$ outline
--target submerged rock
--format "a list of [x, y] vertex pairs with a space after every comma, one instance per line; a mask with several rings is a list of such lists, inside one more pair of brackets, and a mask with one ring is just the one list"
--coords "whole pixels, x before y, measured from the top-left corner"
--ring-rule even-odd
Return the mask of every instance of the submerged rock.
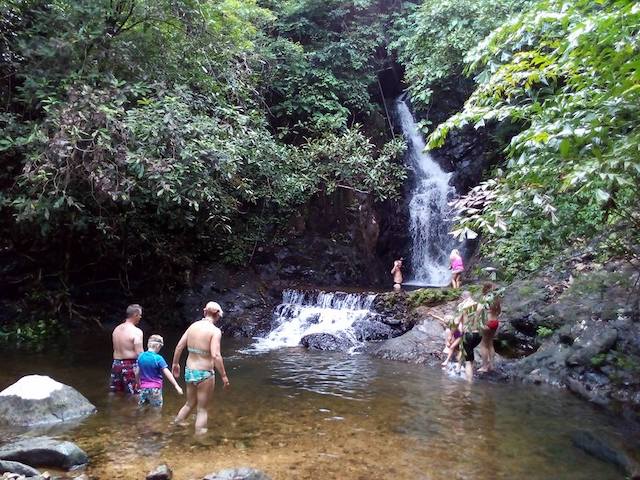
[[240, 467], [242, 468], [225, 469], [218, 472], [207, 474], [202, 480], [272, 480], [265, 473], [259, 470], [247, 467]]
[[600, 436], [587, 431], [575, 431], [571, 436], [573, 444], [587, 453], [601, 460], [615, 465], [622, 469], [633, 480], [640, 480], [640, 464], [629, 456], [622, 447], [616, 445]]
[[12, 473], [29, 477], [39, 476], [40, 472], [34, 468], [19, 462], [3, 460], [0, 460], [0, 474], [7, 473]]
[[157, 467], [146, 476], [146, 480], [171, 480], [173, 477], [173, 473], [167, 464], [162, 464]]
[[84, 396], [70, 386], [58, 382], [47, 376], [35, 375], [29, 375], [22, 378], [12, 385], [0, 392], [0, 423], [23, 426], [30, 426], [57, 423], [80, 418], [94, 413], [97, 409]]
[[26, 439], [5, 445], [0, 448], [0, 460], [6, 460], [20, 462], [35, 467], [52, 467], [65, 469], [67, 470], [88, 463], [88, 458], [85, 452], [72, 442], [64, 441], [60, 441], [47, 437], [38, 437]]

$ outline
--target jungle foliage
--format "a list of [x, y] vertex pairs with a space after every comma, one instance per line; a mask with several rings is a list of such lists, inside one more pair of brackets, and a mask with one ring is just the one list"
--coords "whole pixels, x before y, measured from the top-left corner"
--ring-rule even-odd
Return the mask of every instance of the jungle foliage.
[[383, 134], [373, 140], [355, 120], [365, 120], [378, 108], [368, 92], [375, 77], [375, 51], [381, 44], [380, 22], [374, 21], [379, 4], [365, 1], [323, 3], [304, 0], [273, 3], [242, 0], [207, 2], [188, 0], [13, 0], [3, 3], [0, 13], [0, 70], [3, 110], [0, 116], [1, 190], [0, 201], [3, 229], [18, 248], [55, 251], [65, 280], [81, 258], [92, 265], [101, 262], [123, 266], [123, 284], [129, 268], [154, 264], [156, 275], [190, 268], [199, 256], [245, 264], [256, 244], [283, 240], [288, 233], [287, 222], [292, 213], [317, 195], [328, 195], [338, 189], [367, 193], [380, 200], [396, 197], [405, 174], [397, 159], [403, 147], [397, 140], [387, 142]]
[[460, 214], [455, 235], [460, 238], [475, 237], [479, 232], [487, 235], [484, 252], [506, 267], [509, 274], [536, 269], [542, 262], [573, 243], [586, 242], [600, 233], [610, 234], [615, 253], [636, 256], [640, 229], [639, 194], [640, 174], [640, 7], [637, 2], [626, 0], [573, 1], [545, 0], [496, 29], [467, 56], [468, 71], [473, 73], [478, 86], [462, 111], [437, 128], [430, 138], [429, 147], [441, 147], [449, 131], [471, 125], [480, 128], [508, 121], [520, 130], [506, 146], [507, 163], [455, 204]]
[[513, 13], [521, 10], [529, 2], [525, 0], [439, 0], [407, 5], [407, 9], [397, 14], [392, 31], [392, 41], [389, 47], [397, 51], [398, 59], [405, 67], [405, 77], [412, 100], [416, 107], [427, 108], [431, 100], [434, 88], [444, 89], [464, 72], [464, 56], [495, 28], [499, 26]]

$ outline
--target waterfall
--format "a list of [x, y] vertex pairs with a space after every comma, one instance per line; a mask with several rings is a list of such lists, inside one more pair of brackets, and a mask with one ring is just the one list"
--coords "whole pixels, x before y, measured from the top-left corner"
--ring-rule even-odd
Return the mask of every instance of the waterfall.
[[341, 292], [336, 292], [284, 290], [282, 302], [274, 309], [273, 318], [273, 327], [267, 336], [258, 339], [253, 346], [253, 350], [270, 350], [275, 348], [297, 346], [305, 335], [316, 333], [327, 333], [348, 338], [352, 344], [359, 345], [352, 327], [355, 322], [363, 319], [370, 314], [375, 294], [353, 294]]
[[411, 285], [430, 286], [444, 286], [449, 283], [451, 275], [449, 269], [449, 254], [454, 242], [449, 234], [450, 224], [448, 218], [450, 210], [448, 203], [456, 191], [449, 184], [450, 173], [444, 172], [428, 152], [424, 152], [425, 141], [418, 129], [412, 114], [403, 98], [399, 97], [395, 103], [396, 114], [407, 142], [406, 161], [411, 164], [415, 172], [415, 183], [409, 204], [411, 247], [410, 261], [414, 277], [404, 283]]

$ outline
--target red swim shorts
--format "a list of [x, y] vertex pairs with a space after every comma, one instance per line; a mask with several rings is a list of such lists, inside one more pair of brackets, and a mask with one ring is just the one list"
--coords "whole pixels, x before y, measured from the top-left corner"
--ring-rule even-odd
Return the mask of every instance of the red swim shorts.
[[499, 321], [497, 320], [490, 320], [486, 323], [486, 327], [489, 329], [493, 330], [497, 330], [499, 325]]

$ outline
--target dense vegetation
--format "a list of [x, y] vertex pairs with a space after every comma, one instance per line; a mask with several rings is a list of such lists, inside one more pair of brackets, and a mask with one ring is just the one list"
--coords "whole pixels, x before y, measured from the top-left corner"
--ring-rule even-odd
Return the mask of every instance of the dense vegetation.
[[[397, 159], [403, 147], [398, 140], [387, 141], [380, 105], [370, 96], [377, 94], [375, 53], [383, 41], [377, 1], [336, 2], [293, 1], [258, 4], [255, 0], [225, 0], [220, 2], [123, 0], [16, 0], [4, 2], [0, 13], [2, 54], [0, 61], [3, 111], [0, 118], [2, 228], [9, 248], [34, 258], [33, 270], [46, 264], [58, 279], [49, 282], [55, 292], [67, 291], [74, 271], [97, 271], [97, 278], [115, 275], [126, 289], [132, 273], [146, 270], [155, 279], [170, 279], [202, 258], [244, 264], [257, 244], [286, 240], [290, 215], [317, 195], [331, 195], [337, 188], [368, 193], [379, 200], [396, 197], [405, 174]], [[54, 304], [69, 296], [56, 294]]]
[[463, 73], [465, 55], [495, 28], [499, 26], [512, 14], [527, 4], [527, 0], [439, 0], [407, 5], [407, 10], [398, 14], [393, 31], [394, 35], [390, 47], [397, 50], [398, 59], [405, 67], [405, 75], [411, 97], [416, 107], [428, 107], [435, 87], [442, 91], [448, 89], [449, 84], [454, 83]]
[[79, 276], [94, 283], [110, 278], [129, 291], [133, 278], [145, 278], [161, 289], [201, 261], [247, 264], [257, 246], [281, 243], [291, 237], [291, 217], [315, 199], [342, 190], [383, 200], [398, 198], [405, 173], [400, 161], [402, 142], [390, 136], [376, 73], [397, 60], [405, 70], [405, 82], [416, 106], [427, 113], [439, 93], [468, 73], [473, 93], [462, 110], [432, 132], [430, 146], [442, 146], [450, 131], [469, 125], [490, 130], [504, 149], [505, 161], [457, 205], [460, 214], [455, 234], [461, 238], [484, 234], [483, 254], [497, 261], [509, 276], [534, 269], [568, 246], [607, 233], [608, 253], [632, 253], [640, 232], [638, 214], [640, 79], [638, 75], [640, 8], [631, 0], [542, 0], [448, 0], [404, 2], [393, 0], [222, 0], [8, 0], [0, 8], [0, 223], [4, 274], [11, 270], [15, 283], [36, 285], [22, 301], [60, 313], [77, 314], [73, 288]]
[[606, 254], [638, 255], [640, 159], [640, 7], [633, 1], [566, 1], [544, 0], [495, 30], [467, 57], [469, 71], [474, 73], [478, 86], [462, 111], [437, 128], [429, 140], [432, 147], [442, 145], [449, 131], [470, 124], [477, 128], [508, 122], [516, 126], [519, 132], [506, 147], [507, 163], [457, 204], [460, 214], [457, 237], [470, 237], [481, 231], [490, 237], [483, 252], [499, 261], [509, 274], [536, 269], [543, 262], [571, 244], [588, 242], [600, 233], [606, 237]]

